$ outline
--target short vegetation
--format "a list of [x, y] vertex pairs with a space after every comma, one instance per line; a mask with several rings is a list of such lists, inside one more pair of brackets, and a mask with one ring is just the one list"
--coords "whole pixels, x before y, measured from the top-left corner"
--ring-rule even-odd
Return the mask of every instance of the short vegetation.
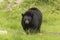
[[[4, 0], [0, 2], [0, 30], [7, 30], [7, 34], [0, 34], [0, 40], [60, 40], [60, 0], [20, 0], [22, 1], [16, 0]], [[29, 8], [33, 8], [31, 7], [36, 7], [37, 8], [41, 11], [43, 15], [43, 19], [41, 27], [41, 33], [29, 35], [25, 34], [25, 33], [22, 27], [21, 22], [22, 15], [20, 15], [29, 9]]]

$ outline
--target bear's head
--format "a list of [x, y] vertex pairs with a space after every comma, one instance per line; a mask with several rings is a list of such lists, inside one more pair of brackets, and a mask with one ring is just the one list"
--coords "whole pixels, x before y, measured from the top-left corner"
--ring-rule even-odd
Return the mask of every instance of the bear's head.
[[22, 14], [22, 18], [24, 19], [22, 19], [25, 24], [30, 24], [31, 23], [33, 18], [33, 14], [32, 14], [28, 12], [24, 13], [26, 14]]

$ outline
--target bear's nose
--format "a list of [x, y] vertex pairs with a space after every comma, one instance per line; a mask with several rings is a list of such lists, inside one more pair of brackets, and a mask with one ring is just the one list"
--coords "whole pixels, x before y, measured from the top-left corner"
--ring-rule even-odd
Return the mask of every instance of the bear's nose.
[[29, 24], [29, 20], [26, 20], [25, 23], [28, 24]]

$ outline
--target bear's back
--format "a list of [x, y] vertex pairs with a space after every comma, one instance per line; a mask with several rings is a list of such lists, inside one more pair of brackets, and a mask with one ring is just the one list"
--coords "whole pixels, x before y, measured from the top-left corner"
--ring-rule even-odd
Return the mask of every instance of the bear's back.
[[35, 8], [31, 8], [27, 11], [38, 16], [39, 18], [42, 17], [42, 14], [40, 10], [34, 7]]

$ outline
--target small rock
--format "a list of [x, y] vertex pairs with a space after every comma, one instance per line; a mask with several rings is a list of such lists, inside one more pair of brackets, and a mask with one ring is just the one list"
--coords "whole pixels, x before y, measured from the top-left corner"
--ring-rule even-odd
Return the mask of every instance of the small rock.
[[7, 31], [5, 30], [0, 30], [0, 34], [7, 34]]

